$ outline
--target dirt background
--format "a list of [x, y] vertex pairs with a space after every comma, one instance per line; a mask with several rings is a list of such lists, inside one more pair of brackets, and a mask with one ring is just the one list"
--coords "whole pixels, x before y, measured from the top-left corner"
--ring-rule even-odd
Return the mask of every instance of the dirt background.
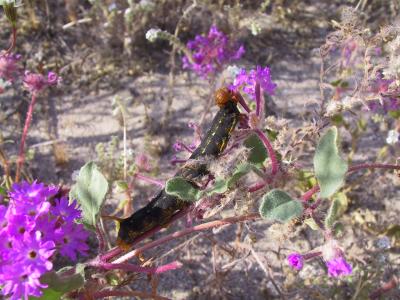
[[[33, 8], [40, 23], [30, 28], [31, 17], [28, 7], [23, 15], [21, 32], [16, 49], [25, 56], [24, 66], [35, 69], [56, 67], [63, 78], [62, 86], [51, 89], [41, 96], [36, 107], [27, 144], [35, 153], [26, 168], [28, 176], [44, 182], [62, 184], [68, 187], [73, 183], [72, 174], [89, 160], [97, 160], [96, 145], [110, 142], [112, 136], [118, 136], [122, 142], [122, 126], [112, 112], [112, 98], [118, 96], [125, 105], [128, 147], [135, 153], [148, 153], [159, 170], [154, 174], [161, 179], [167, 179], [177, 169], [168, 162], [174, 154], [172, 144], [178, 139], [190, 142], [193, 131], [186, 125], [190, 121], [199, 121], [210, 93], [210, 83], [178, 68], [172, 91], [173, 102], [171, 116], [165, 124], [161, 124], [170, 94], [168, 59], [171, 47], [165, 42], [150, 44], [144, 39], [144, 34], [149, 28], [158, 26], [172, 32], [180, 14], [189, 3], [178, 1], [176, 10], [170, 10], [175, 5], [161, 0], [159, 11], [141, 16], [143, 22], [136, 21], [137, 29], [130, 33], [135, 42], [127, 53], [118, 35], [120, 28], [115, 24], [115, 32], [104, 25], [108, 20], [84, 0], [76, 5], [72, 2], [42, 3]], [[380, 249], [376, 243], [391, 225], [399, 225], [400, 203], [399, 181], [395, 174], [388, 174], [378, 171], [368, 176], [353, 175], [347, 181], [360, 181], [349, 194], [350, 201], [347, 212], [340, 220], [346, 227], [340, 242], [348, 259], [355, 267], [355, 276], [350, 279], [334, 280], [328, 278], [321, 262], [317, 260], [309, 264], [298, 274], [287, 267], [285, 256], [292, 251], [307, 252], [322, 244], [321, 237], [305, 226], [290, 229], [262, 222], [225, 227], [217, 232], [206, 232], [177, 241], [145, 255], [166, 263], [175, 259], [183, 263], [182, 269], [159, 276], [158, 294], [175, 299], [367, 299], [369, 293], [394, 276], [400, 277], [399, 247], [391, 237], [391, 249]], [[278, 87], [272, 99], [276, 106], [274, 110], [278, 117], [285, 118], [293, 128], [299, 128], [313, 121], [320, 96], [319, 86], [320, 70], [319, 47], [332, 29], [330, 20], [338, 17], [339, 8], [353, 1], [294, 1], [290, 4], [283, 1], [272, 1], [262, 20], [270, 26], [257, 37], [251, 37], [249, 31], [242, 28], [238, 35], [248, 50], [239, 65], [253, 67], [257, 64], [270, 66], [273, 80]], [[28, 103], [28, 95], [22, 91], [9, 90], [0, 95], [0, 130], [3, 148], [11, 159], [17, 155], [19, 140]], [[185, 42], [199, 32], [206, 32], [212, 22], [219, 21], [222, 28], [231, 26], [222, 8], [212, 13], [213, 5], [205, 1], [179, 37]], [[369, 158], [375, 159], [377, 151], [385, 145], [385, 129], [369, 120], [367, 134], [363, 135], [353, 163], [359, 163]], [[385, 5], [380, 6], [373, 1], [361, 1], [365, 3], [366, 20], [376, 28], [383, 24], [381, 17], [385, 12], [392, 21], [398, 12]], [[134, 192], [134, 208], [140, 208], [154, 192], [154, 188], [140, 184]], [[263, 4], [243, 1], [241, 19], [260, 13], [255, 9]], [[140, 276], [133, 281], [131, 287], [138, 290], [150, 290], [148, 278]], [[90, 17], [94, 21], [62, 29], [70, 20]], [[400, 299], [400, 289], [396, 288], [381, 299]], [[118, 205], [118, 196], [108, 198], [107, 209], [111, 210]], [[217, 108], [212, 107], [202, 126], [205, 130]], [[266, 269], [260, 267], [250, 249], [244, 245], [251, 245]], [[171, 232], [186, 225], [182, 221], [164, 231]], [[8, 37], [7, 31], [3, 30], [1, 37], [3, 49]], [[230, 206], [222, 217], [234, 212]], [[237, 242], [237, 232], [245, 232]], [[125, 1], [116, 1], [117, 5], [123, 7]], [[7, 26], [3, 16], [2, 29]], [[345, 134], [343, 142], [349, 141]]]

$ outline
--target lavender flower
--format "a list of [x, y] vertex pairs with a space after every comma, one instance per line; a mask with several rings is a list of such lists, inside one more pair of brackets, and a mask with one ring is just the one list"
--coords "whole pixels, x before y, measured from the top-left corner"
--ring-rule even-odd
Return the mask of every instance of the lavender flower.
[[32, 73], [28, 71], [26, 71], [23, 80], [25, 88], [29, 91], [34, 94], [36, 94], [40, 92], [45, 88], [48, 86], [55, 85], [60, 82], [61, 79], [53, 72], [49, 72], [46, 79], [42, 74]]
[[256, 85], [259, 84], [263, 91], [267, 92], [268, 94], [273, 95], [277, 85], [271, 81], [270, 69], [268, 67], [262, 68], [261, 66], [257, 66], [256, 68], [247, 73], [245, 69], [241, 69], [237, 75], [233, 83], [229, 88], [235, 91], [239, 91], [241, 89], [253, 99], [256, 99]]
[[17, 64], [21, 57], [21, 55], [15, 54], [5, 53], [7, 54], [0, 54], [0, 78], [7, 82], [11, 82], [14, 81], [16, 73], [17, 73], [19, 69], [18, 64]]
[[326, 264], [328, 268], [328, 272], [329, 276], [334, 277], [349, 275], [352, 273], [352, 269], [351, 265], [347, 263], [345, 259], [342, 257], [338, 257], [336, 258], [326, 262]]
[[245, 51], [243, 45], [239, 46], [238, 48], [234, 47], [225, 34], [219, 31], [216, 26], [212, 26], [207, 36], [197, 35], [194, 40], [192, 40], [187, 43], [187, 47], [192, 53], [193, 62], [186, 56], [182, 57], [183, 64], [183, 68], [191, 69], [204, 78], [209, 76], [222, 69], [222, 65], [241, 58]]
[[51, 260], [57, 248], [61, 255], [65, 255], [75, 260], [77, 253], [85, 255], [88, 248], [85, 242], [88, 235], [81, 224], [74, 223], [81, 215], [74, 200], [70, 205], [67, 198], [53, 199], [54, 206], [49, 201], [57, 194], [58, 188], [35, 182], [31, 183], [23, 182], [18, 184], [14, 184], [9, 192], [10, 203], [8, 207], [0, 205], [0, 279], [1, 293], [10, 299], [26, 299], [30, 296], [41, 296], [41, 289], [48, 286], [40, 282], [40, 276], [54, 268]]
[[383, 97], [379, 100], [369, 101], [368, 106], [369, 110], [375, 113], [384, 114], [384, 115], [391, 111], [396, 111], [400, 109], [400, 102], [397, 98], [387, 97]]
[[141, 153], [135, 157], [135, 164], [139, 170], [139, 171], [143, 171], [147, 172], [151, 171], [152, 167], [151, 166], [149, 157], [145, 154]]
[[301, 254], [297, 253], [291, 253], [287, 258], [289, 265], [294, 268], [298, 270], [301, 270], [303, 267], [303, 257]]
[[84, 241], [88, 238], [88, 233], [84, 230], [84, 226], [81, 224], [74, 224], [74, 226], [64, 226], [64, 228], [58, 228], [55, 233], [55, 238], [56, 242], [60, 247], [59, 251], [61, 255], [69, 257], [71, 260], [75, 261], [77, 257], [77, 251], [82, 255], [86, 256], [89, 248]]

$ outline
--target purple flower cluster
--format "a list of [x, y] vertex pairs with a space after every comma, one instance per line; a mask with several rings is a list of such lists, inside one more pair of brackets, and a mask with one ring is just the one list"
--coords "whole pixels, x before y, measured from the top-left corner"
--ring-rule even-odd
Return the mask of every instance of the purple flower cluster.
[[349, 275], [352, 273], [352, 268], [350, 264], [348, 264], [346, 260], [342, 257], [338, 257], [336, 258], [326, 262], [326, 264], [328, 268], [328, 272], [329, 276], [334, 277], [344, 276]]
[[[0, 79], [7, 83], [11, 83], [15, 82], [17, 78], [23, 77], [22, 79], [24, 87], [29, 91], [36, 94], [40, 92], [45, 88], [49, 86], [56, 85], [62, 80], [56, 73], [52, 72], [48, 72], [47, 77], [37, 73], [33, 73], [28, 71], [22, 72], [22, 69], [18, 65], [22, 55], [9, 53], [2, 52], [0, 55]], [[0, 94], [4, 89], [0, 87]]]
[[67, 197], [48, 201], [57, 194], [59, 188], [52, 186], [46, 186], [41, 183], [34, 182], [31, 184], [27, 182], [15, 183], [9, 193], [10, 201], [8, 207], [0, 204], [0, 285], [2, 294], [12, 299], [26, 299], [30, 296], [42, 296], [41, 288], [48, 287], [40, 282], [40, 276], [54, 268], [51, 260], [57, 250], [61, 255], [66, 256], [76, 261], [77, 252], [83, 255], [87, 254], [88, 247], [85, 242], [88, 236], [82, 225], [74, 222], [81, 217], [75, 200], [70, 205]]
[[253, 99], [256, 99], [256, 85], [259, 85], [262, 89], [264, 91], [271, 95], [273, 95], [277, 85], [271, 81], [270, 69], [268, 67], [262, 68], [261, 66], [257, 66], [256, 69], [250, 70], [248, 73], [245, 69], [241, 69], [234, 80], [233, 84], [230, 87], [231, 90], [238, 91], [241, 89]]
[[298, 253], [292, 253], [287, 257], [289, 265], [294, 268], [298, 270], [301, 270], [303, 267], [303, 260], [304, 260], [302, 255]]
[[18, 61], [20, 60], [21, 56], [22, 55], [7, 53], [3, 53], [1, 54], [0, 55], [0, 78], [8, 82], [13, 82], [15, 78], [16, 74], [19, 70]]
[[243, 45], [237, 48], [233, 46], [226, 35], [218, 30], [217, 26], [212, 26], [207, 36], [197, 35], [194, 40], [192, 40], [187, 43], [187, 47], [192, 53], [193, 62], [186, 56], [182, 57], [183, 64], [183, 68], [191, 69], [204, 78], [205, 78], [217, 71], [222, 69], [223, 65], [230, 62], [241, 58], [245, 51]]
[[400, 109], [400, 102], [397, 98], [397, 95], [400, 94], [400, 91], [390, 88], [391, 84], [396, 80], [392, 79], [384, 79], [382, 74], [378, 74], [375, 80], [372, 81], [367, 91], [374, 95], [379, 96], [379, 100], [369, 101], [368, 106], [369, 110], [376, 113], [386, 114], [391, 111], [396, 111]]
[[29, 91], [34, 94], [34, 93], [38, 93], [44, 89], [45, 87], [53, 85], [57, 85], [59, 83], [60, 79], [57, 74], [53, 72], [49, 72], [47, 76], [47, 78], [41, 74], [36, 73], [32, 73], [28, 71], [26, 71], [23, 79], [24, 87]]

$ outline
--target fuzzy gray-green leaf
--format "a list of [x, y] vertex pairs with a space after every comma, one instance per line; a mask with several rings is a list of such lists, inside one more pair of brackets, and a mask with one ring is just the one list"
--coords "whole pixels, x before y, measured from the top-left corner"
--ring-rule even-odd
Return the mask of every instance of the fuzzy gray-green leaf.
[[256, 166], [252, 164], [247, 163], [243, 163], [243, 164], [238, 165], [232, 175], [232, 176], [226, 179], [217, 179], [215, 182], [213, 187], [206, 192], [208, 196], [211, 196], [215, 194], [220, 194], [224, 193], [229, 189], [241, 178], [252, 170], [256, 168]]
[[343, 185], [346, 172], [347, 172], [348, 166], [347, 162], [340, 157], [337, 142], [337, 127], [332, 127], [323, 135], [318, 144], [314, 157], [314, 171], [320, 187], [320, 198], [326, 198], [331, 196]]
[[89, 162], [80, 169], [78, 177], [75, 184], [72, 187], [70, 193], [70, 199], [76, 199], [80, 205], [82, 211], [83, 223], [90, 229], [94, 229], [97, 222], [98, 215], [108, 190], [108, 183], [106, 179], [98, 169], [94, 162]]
[[338, 198], [334, 198], [328, 211], [327, 215], [325, 219], [325, 224], [326, 228], [332, 228], [333, 225], [335, 220], [336, 220], [340, 206], [340, 203]]
[[282, 222], [287, 222], [293, 219], [301, 216], [303, 212], [303, 206], [301, 202], [297, 200], [292, 199], [286, 192], [276, 189], [274, 189], [265, 195], [262, 199], [259, 209], [260, 214], [264, 219], [281, 221]]
[[182, 177], [175, 177], [171, 179], [170, 179], [166, 182], [165, 191], [169, 194], [177, 197], [185, 201], [192, 202], [199, 200], [201, 192], [199, 189], [198, 189], [192, 184], [187, 180]]
[[263, 143], [256, 134], [252, 134], [251, 136], [247, 138], [244, 142], [245, 147], [249, 148], [250, 149], [250, 153], [248, 159], [249, 162], [255, 164], [259, 164], [264, 162], [268, 156], [267, 150], [266, 149]]

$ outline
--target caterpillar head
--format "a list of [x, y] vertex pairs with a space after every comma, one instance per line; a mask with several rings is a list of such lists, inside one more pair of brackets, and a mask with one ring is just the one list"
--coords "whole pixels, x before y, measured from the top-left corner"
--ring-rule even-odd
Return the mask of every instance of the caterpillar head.
[[230, 101], [237, 103], [238, 101], [238, 99], [236, 94], [237, 93], [230, 90], [226, 87], [218, 89], [215, 93], [215, 100], [216, 104], [220, 107], [222, 107], [227, 103]]

